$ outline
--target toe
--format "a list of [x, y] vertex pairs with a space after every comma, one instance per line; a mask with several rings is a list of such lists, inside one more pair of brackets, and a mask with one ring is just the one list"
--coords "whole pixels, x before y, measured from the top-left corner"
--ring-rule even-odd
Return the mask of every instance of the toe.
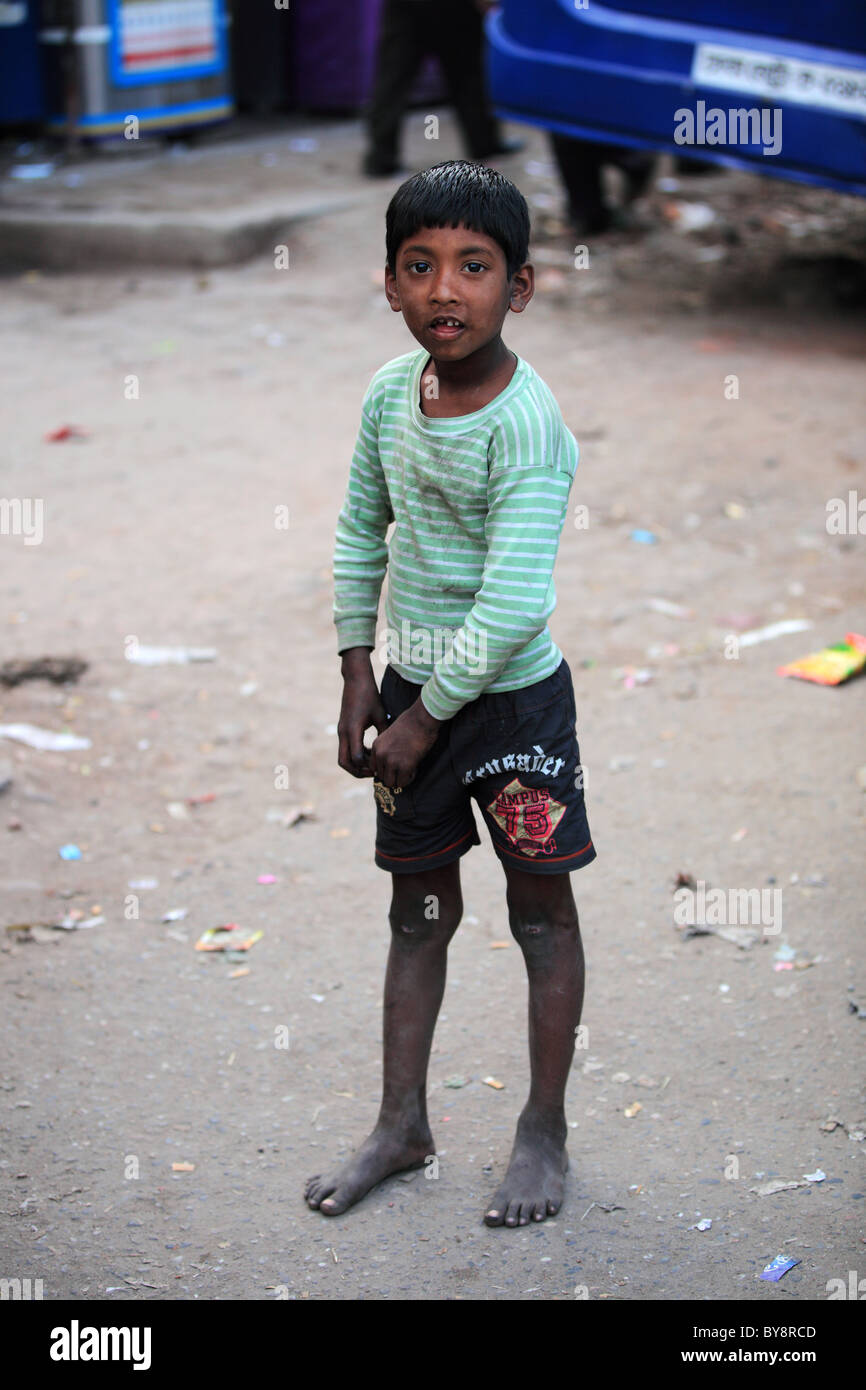
[[511, 1227], [516, 1226], [519, 1220], [520, 1208], [519, 1202], [510, 1202], [505, 1217], [505, 1224]]
[[333, 1192], [333, 1186], [323, 1181], [319, 1180], [311, 1187], [307, 1198], [307, 1202], [310, 1207], [314, 1209], [321, 1209], [323, 1203], [323, 1199], [328, 1198], [329, 1194]]
[[484, 1219], [487, 1226], [503, 1226], [507, 1215], [508, 1201], [507, 1194], [500, 1188], [494, 1193]]
[[535, 1204], [532, 1209], [532, 1219], [537, 1222], [543, 1221], [546, 1219], [547, 1211], [546, 1203], [543, 1202], [539, 1204]]
[[346, 1209], [350, 1203], [348, 1201], [340, 1199], [339, 1195], [335, 1195], [327, 1198], [319, 1204], [319, 1209], [321, 1213], [327, 1216], [334, 1216], [342, 1214]]

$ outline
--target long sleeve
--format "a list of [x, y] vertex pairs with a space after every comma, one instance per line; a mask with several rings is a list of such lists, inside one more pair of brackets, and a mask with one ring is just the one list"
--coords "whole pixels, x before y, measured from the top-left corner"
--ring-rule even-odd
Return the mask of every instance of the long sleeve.
[[389, 496], [378, 452], [376, 422], [369, 413], [365, 399], [360, 427], [351, 463], [346, 495], [337, 523], [333, 565], [334, 583], [334, 621], [337, 629], [338, 653], [352, 646], [374, 646], [380, 592], [388, 561], [388, 548], [384, 537], [393, 518]]
[[546, 458], [543, 448], [516, 456], [513, 451], [491, 467], [488, 483], [488, 512], [485, 525], [487, 553], [481, 586], [463, 624], [454, 634], [452, 646], [435, 665], [420, 698], [434, 718], [449, 719], [466, 703], [478, 697], [496, 677], [508, 660], [543, 632], [556, 603], [552, 576], [576, 461], [561, 463], [559, 454]]

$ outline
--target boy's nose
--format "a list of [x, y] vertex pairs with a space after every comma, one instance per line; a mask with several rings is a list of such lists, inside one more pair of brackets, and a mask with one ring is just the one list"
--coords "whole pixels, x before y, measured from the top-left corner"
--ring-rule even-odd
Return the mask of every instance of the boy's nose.
[[435, 304], [454, 303], [458, 298], [450, 274], [444, 271], [436, 278], [431, 287], [430, 292], [431, 302]]

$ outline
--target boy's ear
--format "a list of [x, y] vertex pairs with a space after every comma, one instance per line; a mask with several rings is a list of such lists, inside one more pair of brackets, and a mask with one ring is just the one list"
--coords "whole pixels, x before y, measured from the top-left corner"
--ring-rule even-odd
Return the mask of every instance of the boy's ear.
[[385, 271], [385, 294], [392, 311], [397, 312], [401, 312], [401, 306], [396, 277], [393, 271], [386, 264]]
[[514, 312], [522, 312], [527, 306], [534, 294], [534, 268], [528, 261], [512, 276], [509, 309]]

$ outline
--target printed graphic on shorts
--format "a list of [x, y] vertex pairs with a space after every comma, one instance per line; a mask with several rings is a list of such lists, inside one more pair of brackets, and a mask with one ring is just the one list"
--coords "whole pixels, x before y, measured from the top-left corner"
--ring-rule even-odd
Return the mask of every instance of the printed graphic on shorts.
[[467, 785], [477, 780], [509, 770], [520, 772], [540, 771], [542, 775], [555, 778], [566, 760], [547, 756], [540, 745], [534, 745], [530, 752], [508, 752], [488, 761], [478, 768], [468, 770], [462, 775], [461, 782]]
[[387, 787], [382, 783], [374, 779], [373, 789], [376, 801], [383, 811], [385, 813], [393, 816], [396, 811], [396, 803], [394, 798], [403, 790], [400, 787], [392, 789]]
[[520, 853], [533, 856], [555, 853], [556, 847], [554, 832], [566, 810], [565, 805], [552, 797], [548, 788], [526, 788], [518, 779], [514, 779], [488, 804], [487, 809]]

